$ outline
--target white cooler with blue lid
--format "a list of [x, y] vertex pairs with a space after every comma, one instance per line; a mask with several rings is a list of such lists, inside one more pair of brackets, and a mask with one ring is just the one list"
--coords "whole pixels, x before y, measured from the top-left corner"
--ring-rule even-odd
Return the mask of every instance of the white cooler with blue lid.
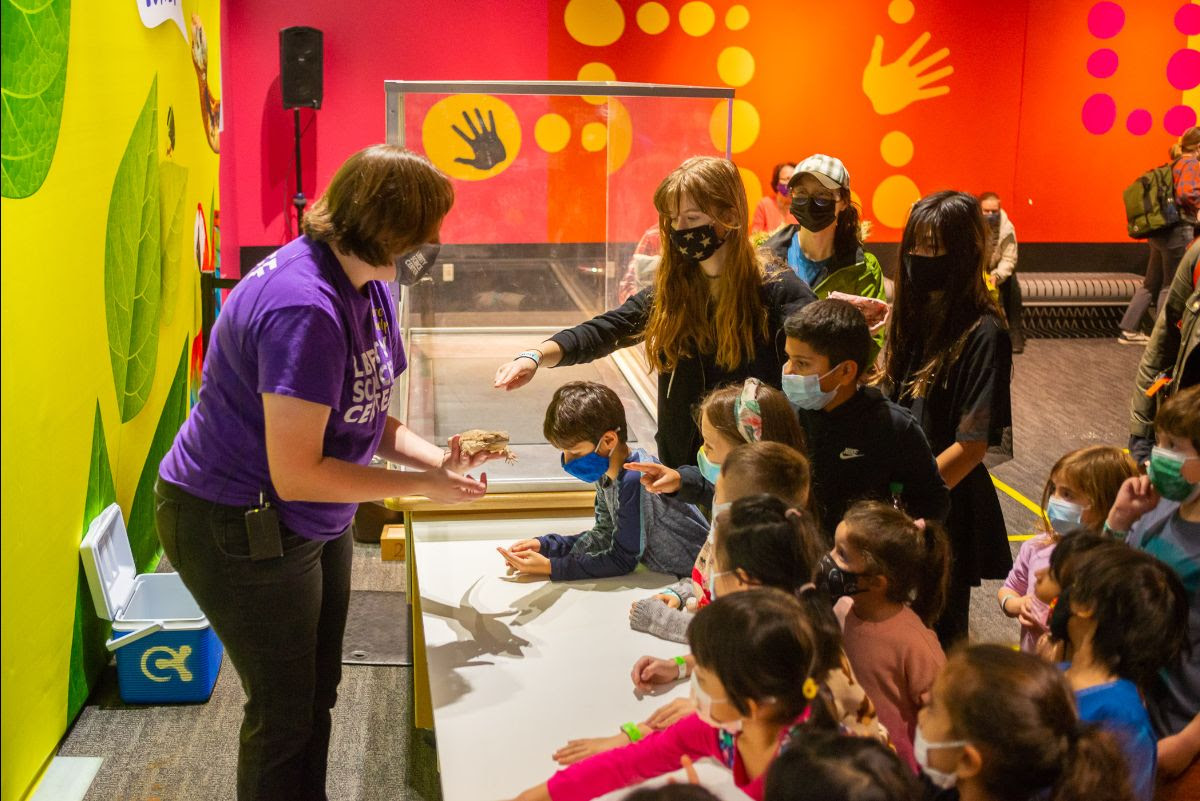
[[92, 521], [79, 549], [97, 613], [112, 622], [113, 637], [106, 644], [116, 655], [121, 696], [127, 703], [172, 703], [206, 701], [210, 696], [220, 668], [223, 647], [204, 615], [177, 573], [137, 574], [126, 529], [119, 506], [112, 504]]

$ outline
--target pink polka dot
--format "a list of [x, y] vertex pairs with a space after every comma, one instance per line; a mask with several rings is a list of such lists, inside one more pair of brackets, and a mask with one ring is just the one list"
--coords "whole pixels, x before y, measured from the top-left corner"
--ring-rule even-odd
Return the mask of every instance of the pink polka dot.
[[1175, 25], [1178, 31], [1186, 35], [1195, 35], [1200, 34], [1200, 6], [1194, 3], [1188, 2], [1179, 9], [1175, 17]]
[[1082, 113], [1083, 126], [1091, 133], [1098, 135], [1106, 133], [1114, 125], [1116, 114], [1116, 105], [1112, 97], [1103, 93], [1097, 93], [1088, 98], [1083, 104]]
[[1197, 121], [1197, 114], [1195, 109], [1186, 105], [1177, 105], [1168, 110], [1164, 116], [1164, 127], [1170, 134], [1178, 136], [1183, 134], [1187, 129], [1195, 125]]
[[1125, 20], [1125, 14], [1123, 8], [1115, 2], [1097, 2], [1089, 11], [1087, 21], [1088, 29], [1093, 36], [1102, 39], [1111, 38], [1121, 31]]
[[1097, 78], [1106, 78], [1114, 74], [1118, 66], [1118, 55], [1114, 50], [1105, 48], [1094, 51], [1089, 57], [1087, 63], [1087, 69], [1089, 74]]
[[1138, 109], [1131, 112], [1127, 117], [1126, 126], [1129, 132], [1135, 135], [1140, 136], [1146, 134], [1152, 126], [1153, 121], [1150, 112], [1144, 109]]
[[1190, 89], [1200, 84], [1200, 51], [1189, 49], [1180, 49], [1171, 56], [1167, 68], [1167, 77], [1172, 86], [1181, 90]]

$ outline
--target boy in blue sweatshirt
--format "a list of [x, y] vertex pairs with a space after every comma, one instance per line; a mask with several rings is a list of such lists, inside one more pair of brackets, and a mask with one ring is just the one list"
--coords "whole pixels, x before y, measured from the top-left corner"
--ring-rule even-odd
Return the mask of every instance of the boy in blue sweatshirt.
[[627, 426], [624, 408], [615, 392], [600, 383], [571, 381], [556, 390], [546, 411], [543, 436], [562, 452], [562, 468], [576, 479], [596, 485], [594, 528], [576, 535], [553, 534], [517, 542], [509, 550], [499, 549], [509, 567], [523, 574], [547, 576], [556, 581], [620, 576], [633, 572], [640, 563], [657, 572], [680, 576], [689, 575], [698, 553], [708, 535], [709, 524], [696, 507], [673, 498], [643, 490], [640, 473], [622, 467], [628, 461], [658, 460], [641, 449], [631, 450], [626, 441]]

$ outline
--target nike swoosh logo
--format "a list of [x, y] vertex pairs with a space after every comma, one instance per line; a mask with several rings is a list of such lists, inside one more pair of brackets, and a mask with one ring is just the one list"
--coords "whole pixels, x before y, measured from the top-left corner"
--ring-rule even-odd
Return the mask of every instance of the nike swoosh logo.
[[839, 458], [843, 460], [847, 460], [864, 456], [861, 452], [856, 449], [850, 448], [846, 448], [839, 454]]

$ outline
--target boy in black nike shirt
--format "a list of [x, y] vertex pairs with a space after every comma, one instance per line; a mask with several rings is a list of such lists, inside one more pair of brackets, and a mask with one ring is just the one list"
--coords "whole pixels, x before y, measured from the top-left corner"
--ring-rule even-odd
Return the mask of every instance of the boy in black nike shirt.
[[877, 389], [860, 385], [860, 378], [870, 361], [873, 345], [864, 315], [847, 301], [827, 299], [810, 304], [784, 322], [788, 360], [783, 369], [782, 383], [785, 394], [798, 410], [799, 420], [806, 433], [812, 470], [812, 494], [823, 529], [831, 535], [846, 510], [854, 501], [867, 498], [889, 501], [897, 494], [906, 512], [914, 518], [944, 519], [949, 509], [949, 492], [942, 479], [926, 436], [909, 412], [886, 399]]

